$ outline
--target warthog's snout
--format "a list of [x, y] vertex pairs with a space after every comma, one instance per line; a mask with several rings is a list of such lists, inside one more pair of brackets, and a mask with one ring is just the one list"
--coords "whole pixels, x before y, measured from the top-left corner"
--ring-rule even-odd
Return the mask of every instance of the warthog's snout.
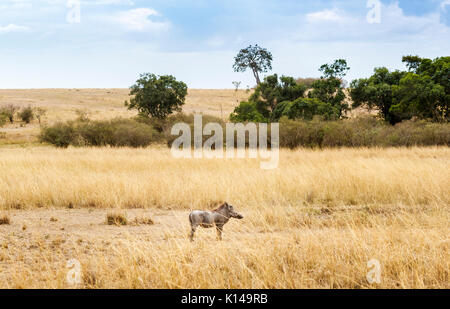
[[244, 218], [241, 214], [237, 214], [235, 218], [238, 219], [243, 219]]

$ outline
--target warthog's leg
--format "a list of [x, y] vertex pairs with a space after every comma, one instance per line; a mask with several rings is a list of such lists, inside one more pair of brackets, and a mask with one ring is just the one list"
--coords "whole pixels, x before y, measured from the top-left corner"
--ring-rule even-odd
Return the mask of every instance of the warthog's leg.
[[191, 231], [189, 237], [191, 242], [195, 241], [194, 240], [194, 234], [197, 228], [197, 226], [195, 225], [191, 225]]
[[222, 236], [223, 226], [221, 225], [216, 225], [217, 235], [217, 240], [221, 241], [222, 240]]

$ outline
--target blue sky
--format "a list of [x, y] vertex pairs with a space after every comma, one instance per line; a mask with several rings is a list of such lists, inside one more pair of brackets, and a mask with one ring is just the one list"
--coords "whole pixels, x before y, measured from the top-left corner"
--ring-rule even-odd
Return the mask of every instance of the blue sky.
[[414, 53], [427, 58], [450, 55], [450, 0], [381, 0], [380, 23], [368, 23], [367, 16], [372, 7], [368, 7], [368, 0], [180, 0], [80, 0], [80, 22], [71, 23], [67, 16], [74, 10], [70, 3], [79, 0], [0, 0], [0, 88], [95, 88], [130, 87], [142, 72], [174, 75], [192, 88], [232, 88], [232, 81], [242, 81], [243, 87], [255, 84], [251, 72], [237, 73], [232, 71], [233, 58], [241, 48], [256, 43], [269, 49], [274, 54], [273, 73], [302, 77], [317, 77], [319, 66], [339, 58], [347, 59], [351, 68], [347, 80], [371, 75], [374, 67], [386, 66], [392, 69], [402, 69], [401, 56]]

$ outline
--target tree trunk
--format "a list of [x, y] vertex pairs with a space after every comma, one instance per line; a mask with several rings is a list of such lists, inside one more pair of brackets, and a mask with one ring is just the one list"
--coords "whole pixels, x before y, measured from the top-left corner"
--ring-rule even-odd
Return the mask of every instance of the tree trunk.
[[256, 80], [258, 86], [260, 83], [261, 83], [259, 75], [257, 70], [253, 69], [252, 68], [254, 76]]

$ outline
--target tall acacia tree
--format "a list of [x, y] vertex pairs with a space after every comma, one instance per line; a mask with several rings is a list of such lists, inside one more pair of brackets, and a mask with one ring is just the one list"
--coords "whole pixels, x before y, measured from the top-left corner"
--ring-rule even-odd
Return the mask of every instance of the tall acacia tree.
[[235, 62], [233, 68], [235, 72], [244, 72], [248, 69], [251, 69], [258, 85], [262, 82], [261, 81], [259, 74], [267, 72], [272, 69], [272, 62], [273, 58], [271, 53], [266, 49], [261, 47], [256, 44], [255, 46], [250, 45], [250, 46], [241, 50], [235, 58]]

